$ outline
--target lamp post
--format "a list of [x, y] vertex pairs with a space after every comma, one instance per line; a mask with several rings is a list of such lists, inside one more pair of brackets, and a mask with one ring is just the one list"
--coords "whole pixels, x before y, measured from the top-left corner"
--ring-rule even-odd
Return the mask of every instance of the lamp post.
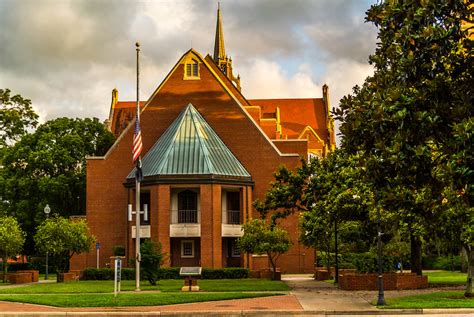
[[[48, 272], [48, 252], [46, 252], [46, 256], [45, 271], [45, 280], [48, 280], [49, 277]], [[47, 204], [44, 208], [44, 212], [46, 216], [47, 220], [49, 218], [49, 214], [51, 211], [51, 207], [50, 209], [49, 204]]]
[[378, 271], [378, 293], [377, 306], [383, 306], [385, 305], [384, 294], [382, 266], [382, 243], [381, 238], [382, 234], [381, 229], [381, 222], [380, 209], [378, 205], [378, 202], [376, 202], [377, 220], [377, 232], [378, 236], [377, 245], [377, 249]]

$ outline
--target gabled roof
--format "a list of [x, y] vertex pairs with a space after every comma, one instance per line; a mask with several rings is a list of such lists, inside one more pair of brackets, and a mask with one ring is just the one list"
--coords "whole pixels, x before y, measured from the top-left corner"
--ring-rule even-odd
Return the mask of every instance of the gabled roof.
[[[217, 176], [229, 178], [235, 178], [251, 180], [251, 176], [210, 126], [192, 104], [189, 104], [180, 114], [142, 159], [142, 171], [145, 178], [149, 177], [172, 176], [186, 176], [195, 177], [199, 175], [204, 176]], [[126, 178], [132, 180], [135, 176], [135, 167]]]
[[266, 113], [275, 113], [277, 106], [280, 111], [280, 118], [282, 129], [282, 134], [290, 138], [298, 138], [302, 131], [308, 126], [312, 127], [315, 131], [323, 140], [327, 140], [327, 122], [325, 108], [326, 107], [322, 98], [305, 98], [303, 99], [261, 99], [247, 100], [251, 105], [261, 107], [262, 117]]

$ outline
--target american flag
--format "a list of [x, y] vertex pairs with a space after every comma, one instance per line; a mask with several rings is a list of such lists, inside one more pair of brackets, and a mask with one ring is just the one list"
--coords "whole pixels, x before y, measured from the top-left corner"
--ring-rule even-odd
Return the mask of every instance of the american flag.
[[140, 127], [139, 116], [139, 111], [137, 108], [137, 112], [135, 126], [133, 141], [133, 150], [132, 148], [133, 162], [134, 162], [138, 159], [142, 151], [142, 139]]

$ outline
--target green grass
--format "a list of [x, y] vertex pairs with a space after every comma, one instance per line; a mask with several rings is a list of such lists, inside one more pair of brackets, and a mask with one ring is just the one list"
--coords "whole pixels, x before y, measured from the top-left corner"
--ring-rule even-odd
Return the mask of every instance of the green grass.
[[394, 308], [399, 309], [413, 309], [436, 308], [474, 308], [474, 298], [465, 298], [462, 291], [453, 291], [451, 292], [437, 292], [428, 294], [408, 296], [390, 299], [387, 300], [387, 306], [382, 307], [390, 309]]
[[225, 293], [150, 293], [144, 292], [139, 294], [129, 293], [123, 293], [114, 298], [113, 294], [103, 294], [99, 296], [92, 294], [70, 294], [62, 295], [58, 294], [48, 295], [0, 295], [0, 301], [9, 301], [36, 304], [60, 307], [106, 307], [129, 306], [154, 306], [176, 304], [197, 302], [249, 298], [279, 295], [274, 293], [237, 293], [233, 292]]
[[[38, 284], [12, 288], [2, 288], [0, 285], [0, 294], [59, 294], [82, 293], [109, 293], [114, 291], [113, 281], [76, 281], [65, 283], [58, 283]], [[222, 280], [199, 280], [198, 283], [202, 291], [215, 292], [268, 291], [285, 291], [289, 290], [288, 286], [283, 282], [258, 279], [246, 279], [228, 280], [224, 279]], [[156, 286], [151, 286], [147, 281], [141, 281], [141, 289], [144, 291], [152, 291], [173, 292], [180, 291], [184, 284], [184, 280], [159, 280]], [[121, 290], [126, 291], [131, 291], [135, 289], [135, 281], [122, 281], [121, 286]]]
[[446, 271], [438, 271], [436, 272], [425, 272], [422, 274], [428, 276], [428, 282], [431, 284], [437, 284], [458, 285], [466, 285], [467, 275], [466, 273]]

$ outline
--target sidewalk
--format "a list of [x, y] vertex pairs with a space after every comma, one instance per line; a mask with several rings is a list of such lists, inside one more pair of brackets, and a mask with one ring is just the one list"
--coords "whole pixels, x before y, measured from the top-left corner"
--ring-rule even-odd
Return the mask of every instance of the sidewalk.
[[[306, 316], [332, 316], [357, 315], [361, 316], [374, 315], [382, 316], [409, 315], [455, 316], [457, 317], [474, 316], [474, 309], [449, 309], [403, 310], [380, 310], [368, 303], [376, 297], [376, 292], [355, 292], [339, 290], [334, 285], [323, 282], [314, 281], [310, 275], [287, 275], [282, 278], [292, 289], [287, 295], [248, 299], [231, 300], [161, 306], [102, 308], [58, 308], [47, 306], [7, 302], [0, 302], [0, 316], [42, 316], [105, 316], [109, 317], [162, 316]], [[400, 291], [388, 291], [386, 297], [391, 297], [403, 295]]]

